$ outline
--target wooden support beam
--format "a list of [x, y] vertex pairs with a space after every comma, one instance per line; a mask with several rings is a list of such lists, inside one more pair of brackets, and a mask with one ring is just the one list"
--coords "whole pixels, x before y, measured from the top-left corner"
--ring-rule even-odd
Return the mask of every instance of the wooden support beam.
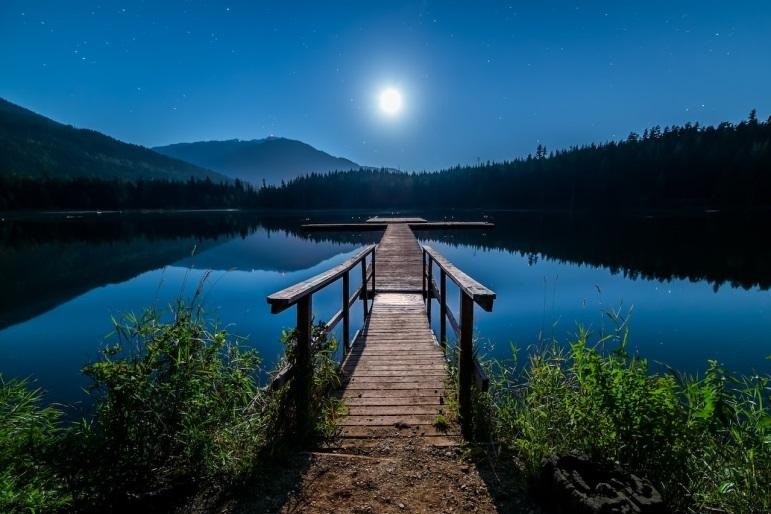
[[349, 301], [349, 273], [347, 270], [343, 276], [342, 287], [342, 298], [343, 306], [342, 304], [343, 332], [343, 351], [346, 356], [350, 348], [350, 319], [349, 312], [350, 314]]
[[[429, 323], [429, 327], [431, 323], [432, 313], [432, 287], [429, 287], [426, 305], [426, 311]], [[431, 255], [429, 253], [428, 257], [427, 270], [427, 283], [431, 285], [433, 284], [433, 263]]]
[[362, 292], [361, 297], [363, 304], [363, 322], [366, 323], [366, 319], [368, 314], [367, 281], [366, 264], [364, 260], [362, 260], [361, 267], [361, 277], [362, 283], [361, 290]]
[[446, 272], [442, 269], [440, 272], [440, 290], [439, 294], [440, 308], [440, 343], [442, 347], [446, 347], [447, 341], [446, 330], [447, 332], [447, 305], [446, 301], [447, 297], [446, 276]]
[[310, 422], [308, 408], [313, 377], [312, 362], [312, 295], [306, 295], [297, 304], [296, 345], [294, 354], [295, 360], [293, 364], [294, 372], [292, 385], [298, 432], [303, 433], [310, 427]]
[[473, 314], [474, 300], [461, 289], [460, 294], [460, 329], [458, 381], [458, 393], [459, 411], [462, 431], [466, 438], [471, 438], [473, 429], [471, 388], [474, 369], [473, 362]]

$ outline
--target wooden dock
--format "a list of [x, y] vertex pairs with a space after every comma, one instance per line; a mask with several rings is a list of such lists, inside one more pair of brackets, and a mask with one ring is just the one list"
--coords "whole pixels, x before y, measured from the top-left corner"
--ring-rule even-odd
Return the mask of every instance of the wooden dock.
[[[458, 403], [464, 433], [470, 424], [470, 393], [472, 385], [486, 388], [486, 379], [474, 359], [471, 336], [473, 328], [473, 307], [475, 303], [486, 310], [491, 310], [495, 294], [469, 277], [431, 249], [420, 245], [411, 228], [412, 223], [426, 223], [412, 218], [375, 218], [374, 224], [385, 223], [386, 229], [377, 246], [366, 247], [354, 257], [326, 272], [267, 297], [275, 313], [297, 304], [298, 318], [297, 329], [308, 348], [299, 352], [294, 367], [307, 365], [313, 345], [310, 334], [311, 295], [338, 279], [342, 281], [342, 307], [326, 326], [330, 330], [343, 321], [344, 357], [340, 367], [343, 386], [338, 393], [347, 407], [347, 414], [338, 423], [342, 444], [363, 444], [386, 437], [413, 437], [436, 445], [457, 444], [460, 432], [456, 423], [446, 424], [448, 400], [445, 387], [449, 378], [446, 351], [446, 326], [449, 322], [457, 338], [459, 350]], [[449, 276], [461, 289], [460, 323], [447, 307], [446, 281]], [[365, 314], [362, 327], [351, 340], [349, 309], [357, 299], [362, 301]], [[432, 299], [439, 301], [440, 339], [430, 329]], [[361, 265], [362, 287], [349, 296], [350, 271]], [[275, 380], [282, 383], [293, 373], [288, 369]], [[298, 409], [304, 400], [299, 398]]]
[[325, 223], [309, 223], [301, 225], [301, 228], [306, 231], [356, 231], [383, 230], [392, 225], [405, 225], [414, 230], [461, 229], [468, 229], [473, 228], [477, 229], [494, 228], [494, 223], [487, 221], [461, 221], [447, 220], [429, 221], [423, 218], [413, 217], [385, 218], [376, 216], [367, 219], [365, 223], [359, 222]]

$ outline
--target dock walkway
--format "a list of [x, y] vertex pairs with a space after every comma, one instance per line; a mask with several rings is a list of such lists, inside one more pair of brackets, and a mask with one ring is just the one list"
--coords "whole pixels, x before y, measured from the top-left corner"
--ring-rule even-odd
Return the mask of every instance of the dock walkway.
[[[382, 438], [420, 438], [425, 442], [438, 445], [458, 444], [460, 432], [455, 423], [447, 423], [446, 383], [449, 377], [444, 345], [447, 320], [458, 338], [461, 357], [459, 380], [461, 411], [470, 405], [469, 392], [473, 378], [479, 386], [487, 381], [473, 360], [471, 346], [474, 302], [491, 311], [495, 294], [463, 273], [430, 248], [420, 246], [410, 225], [430, 223], [412, 218], [374, 218], [370, 224], [385, 224], [385, 232], [376, 247], [367, 247], [350, 260], [322, 274], [270, 296], [268, 300], [276, 313], [294, 304], [298, 304], [298, 330], [308, 323], [311, 309], [310, 294], [343, 277], [343, 307], [327, 325], [330, 330], [343, 319], [343, 341], [346, 351], [341, 367], [343, 387], [338, 393], [347, 408], [347, 414], [337, 422], [343, 445], [364, 445]], [[365, 313], [364, 325], [349, 343], [349, 307], [358, 299], [362, 300]], [[446, 281], [447, 276], [461, 289], [460, 324], [446, 306]], [[349, 298], [349, 272], [357, 265], [362, 266], [363, 286]], [[430, 325], [432, 299], [438, 299], [442, 339], [438, 340]], [[433, 264], [439, 267], [439, 285], [432, 276]], [[303, 335], [311, 346], [309, 331]], [[372, 256], [368, 267], [365, 259]]]
[[364, 438], [405, 435], [431, 437], [446, 435], [437, 431], [435, 425], [438, 416], [445, 414], [445, 383], [447, 372], [444, 354], [429, 325], [423, 298], [423, 259], [422, 250], [410, 227], [402, 221], [389, 225], [375, 251], [377, 271], [374, 302], [368, 321], [344, 363], [342, 369], [347, 382], [342, 395], [349, 414], [340, 421], [342, 438]]

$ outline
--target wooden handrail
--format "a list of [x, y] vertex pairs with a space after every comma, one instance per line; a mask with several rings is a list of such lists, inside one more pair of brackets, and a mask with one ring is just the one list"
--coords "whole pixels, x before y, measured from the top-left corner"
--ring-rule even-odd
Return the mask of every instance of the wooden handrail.
[[[458, 345], [458, 394], [459, 412], [464, 435], [471, 436], [473, 411], [471, 391], [472, 383], [480, 391], [487, 391], [489, 384], [489, 380], [474, 354], [473, 347], [473, 335], [474, 303], [478, 304], [486, 311], [491, 312], [496, 294], [463, 272], [429, 246], [423, 245], [423, 293], [426, 303], [426, 313], [430, 323], [432, 298], [439, 300], [440, 312], [440, 344], [446, 348], [446, 325], [449, 320], [457, 339]], [[460, 300], [459, 317], [457, 321], [452, 313], [447, 307], [447, 293], [446, 280], [448, 276], [460, 289]], [[440, 270], [440, 282], [438, 287], [433, 277], [433, 266], [435, 262]]]
[[493, 307], [493, 303], [496, 298], [496, 294], [492, 291], [475, 280], [462, 271], [429, 246], [423, 245], [423, 251], [437, 264], [440, 269], [444, 271], [455, 284], [476, 303], [482, 307], [486, 312], [491, 312]]
[[[292, 306], [297, 304], [297, 345], [294, 362], [290, 362], [272, 378], [269, 387], [276, 388], [286, 383], [290, 378], [294, 378], [292, 393], [298, 403], [297, 408], [299, 412], [307, 407], [307, 397], [310, 384], [309, 380], [312, 353], [317, 342], [313, 341], [312, 310], [312, 297], [314, 293], [342, 278], [342, 306], [325, 325], [326, 331], [331, 332], [341, 320], [343, 324], [343, 354], [347, 355], [351, 348], [350, 331], [350, 308], [358, 298], [363, 301], [363, 312], [365, 321], [371, 307], [367, 301], [370, 280], [372, 291], [375, 286], [375, 253], [376, 245], [368, 245], [346, 261], [322, 273], [270, 295], [267, 299], [273, 314], [281, 312]], [[350, 280], [350, 271], [358, 265], [361, 266], [362, 283], [359, 289], [349, 296]], [[371, 256], [369, 267], [367, 265], [367, 256]]]
[[275, 314], [283, 311], [295, 304], [303, 298], [316, 292], [333, 282], [339, 279], [342, 275], [350, 270], [369, 255], [374, 252], [376, 245], [369, 245], [354, 256], [333, 268], [308, 279], [272, 294], [267, 297], [267, 301], [271, 306], [271, 313]]

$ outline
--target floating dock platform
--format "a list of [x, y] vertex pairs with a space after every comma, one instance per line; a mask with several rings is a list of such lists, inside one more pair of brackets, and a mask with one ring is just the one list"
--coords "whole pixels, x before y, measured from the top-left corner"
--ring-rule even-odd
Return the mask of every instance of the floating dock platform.
[[351, 223], [318, 223], [302, 224], [301, 229], [309, 231], [344, 231], [385, 230], [388, 225], [404, 224], [409, 226], [412, 230], [441, 229], [459, 229], [474, 228], [479, 229], [492, 228], [496, 225], [492, 222], [480, 221], [429, 221], [423, 218], [415, 217], [397, 217], [391, 218], [375, 216], [368, 219], [363, 223], [359, 222]]

